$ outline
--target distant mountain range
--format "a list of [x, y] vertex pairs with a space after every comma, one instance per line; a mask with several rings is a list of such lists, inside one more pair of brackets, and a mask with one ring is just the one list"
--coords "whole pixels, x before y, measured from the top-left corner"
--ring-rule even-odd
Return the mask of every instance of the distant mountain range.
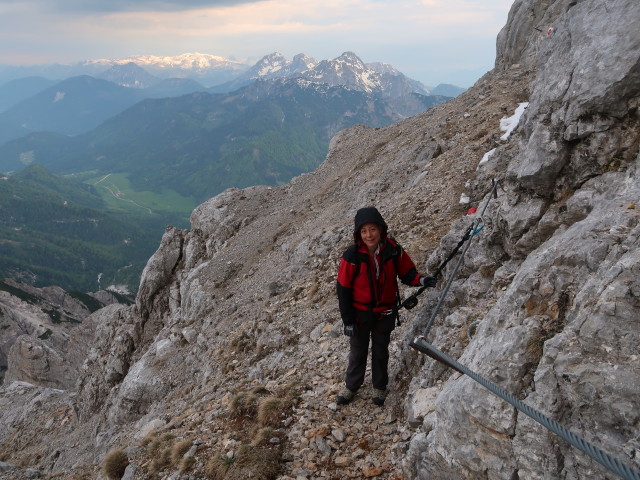
[[58, 81], [46, 79], [42, 77], [30, 77], [22, 78], [10, 81], [0, 87], [0, 113], [14, 105], [58, 83]]
[[456, 97], [462, 93], [467, 89], [449, 84], [441, 84], [436, 87], [430, 89], [431, 95], [438, 95], [450, 97]]
[[[120, 79], [108, 71], [112, 70], [118, 72], [120, 67], [135, 65], [145, 71], [152, 81], [173, 78], [192, 79], [206, 88], [214, 87], [218, 92], [221, 85], [226, 84], [223, 91], [230, 91], [245, 85], [251, 81], [259, 78], [266, 79], [286, 77], [313, 69], [323, 62], [335, 63], [335, 60], [325, 60], [321, 62], [302, 53], [297, 55], [290, 61], [277, 52], [265, 56], [254, 65], [245, 64], [217, 56], [199, 53], [189, 53], [173, 56], [136, 55], [121, 59], [102, 59], [86, 60], [68, 65], [59, 64], [23, 66], [0, 65], [0, 88], [9, 81], [31, 77], [41, 77], [52, 80], [62, 80], [76, 76], [87, 75], [110, 80], [123, 86], [146, 88], [151, 85], [139, 76], [133, 81], [129, 78]], [[392, 66], [381, 62], [367, 63], [366, 68], [382, 74], [397, 75], [401, 73]], [[409, 79], [415, 86], [415, 92], [429, 94], [428, 89], [418, 81]], [[0, 101], [0, 112], [4, 109]]]
[[[189, 79], [160, 80], [133, 63], [112, 65], [102, 75], [103, 79], [86, 76], [72, 77], [23, 100], [0, 115], [0, 124], [11, 126], [0, 134], [6, 143], [0, 147], [0, 172], [16, 171], [32, 163], [42, 164], [55, 173], [76, 174], [89, 171], [95, 174], [121, 173], [127, 175], [135, 189], [158, 192], [166, 188], [201, 201], [231, 186], [242, 187], [257, 184], [279, 184], [318, 165], [326, 154], [329, 139], [338, 131], [359, 122], [374, 127], [383, 126], [423, 111], [449, 97], [429, 95], [426, 88], [387, 65], [377, 63], [371, 69], [350, 51], [335, 59], [319, 61], [300, 55], [290, 62], [277, 52], [264, 57], [251, 69], [223, 88], [207, 89]], [[154, 101], [160, 92], [174, 94]], [[212, 93], [223, 89], [227, 93]]]
[[194, 53], [188, 53], [176, 56], [137, 55], [121, 59], [100, 59], [86, 60], [69, 65], [57, 64], [25, 66], [0, 65], [0, 85], [14, 79], [36, 76], [59, 80], [82, 75], [99, 76], [112, 67], [133, 63], [143, 68], [151, 74], [160, 78], [191, 78], [207, 86], [216, 85], [231, 80], [251, 66], [220, 57], [208, 54]]
[[228, 92], [249, 84], [258, 79], [297, 78], [302, 78], [314, 83], [325, 83], [332, 86], [345, 86], [369, 93], [378, 92], [388, 97], [411, 92], [426, 95], [430, 94], [429, 90], [419, 82], [408, 78], [389, 64], [381, 63], [375, 63], [365, 64], [354, 52], [345, 52], [336, 59], [319, 61], [304, 54], [296, 55], [291, 62], [279, 53], [273, 53], [264, 57], [248, 70], [229, 82], [210, 88], [214, 92]]
[[0, 132], [0, 141], [4, 141], [38, 131], [54, 132], [66, 135], [73, 135], [91, 130], [108, 118], [117, 114], [144, 98], [140, 90], [124, 87], [112, 82], [84, 75], [70, 78], [43, 90], [11, 107], [0, 115], [0, 123], [12, 126], [14, 134], [9, 137], [9, 132]]
[[[4, 227], [8, 241], [0, 251], [0, 276], [53, 282], [66, 288], [95, 289], [99, 272], [135, 291], [143, 260], [157, 246], [162, 224], [187, 225], [190, 212], [200, 203], [230, 187], [285, 184], [294, 176], [313, 170], [325, 159], [331, 137], [341, 130], [358, 123], [378, 128], [421, 112], [450, 98], [431, 94], [425, 86], [384, 63], [366, 64], [351, 51], [334, 59], [319, 61], [301, 54], [289, 61], [277, 52], [264, 57], [252, 67], [241, 71], [239, 65], [208, 57], [163, 58], [145, 57], [146, 64], [134, 61], [95, 61], [82, 64], [94, 75], [76, 75], [53, 84], [43, 77], [30, 77], [0, 86], [0, 101], [15, 102], [0, 114], [0, 172], [8, 173], [3, 183], [12, 188], [0, 189], [0, 209], [19, 209], [23, 214], [17, 222], [10, 215]], [[86, 184], [92, 188], [70, 218], [54, 220], [55, 232], [46, 228], [57, 215], [37, 206], [38, 200], [54, 206], [68, 201]], [[102, 230], [82, 229], [98, 220], [97, 226], [113, 225], [113, 231], [124, 232], [130, 227], [136, 248], [132, 248], [123, 237], [106, 246], [91, 235]], [[234, 77], [209, 89], [186, 72], [200, 72], [201, 78], [218, 67]], [[45, 193], [58, 177], [60, 181], [51, 199], [16, 191], [20, 185], [35, 193], [40, 182]], [[97, 250], [89, 267], [84, 252], [90, 252], [89, 244], [95, 241]], [[28, 184], [20, 172], [27, 167]], [[26, 241], [30, 235], [40, 240], [36, 243]], [[114, 223], [122, 214], [122, 223]]]
[[[334, 134], [347, 127], [359, 123], [374, 127], [386, 125], [403, 118], [394, 105], [399, 101], [345, 87], [333, 87], [296, 78], [258, 81], [233, 93], [219, 94], [200, 92], [173, 98], [144, 100], [106, 121], [91, 131], [72, 137], [66, 135], [38, 132], [11, 141], [0, 147], [0, 171], [18, 171], [26, 165], [37, 163], [58, 174], [73, 174], [91, 178], [114, 173], [126, 175], [135, 191], [161, 192], [170, 189], [185, 197], [193, 197], [194, 205], [230, 187], [245, 187], [258, 184], [277, 185], [316, 167], [326, 156], [329, 141]], [[423, 111], [447, 98], [412, 94], [405, 97], [406, 108]]]
[[[381, 63], [365, 64], [352, 52], [346, 52], [336, 59], [319, 61], [300, 53], [291, 62], [277, 52], [266, 56], [230, 81], [208, 88], [194, 79], [181, 77], [163, 78], [150, 73], [147, 68], [164, 75], [178, 70], [184, 75], [189, 65], [195, 74], [222, 68], [229, 71], [229, 63], [212, 56], [166, 57], [137, 57], [138, 62], [97, 60], [83, 63], [94, 75], [79, 75], [54, 83], [41, 77], [30, 77], [9, 82], [0, 88], [0, 102], [5, 108], [0, 115], [0, 144], [24, 136], [31, 132], [44, 131], [72, 135], [88, 132], [116, 114], [146, 98], [169, 98], [196, 92], [229, 93], [259, 80], [302, 79], [310, 83], [344, 87], [383, 97], [399, 116], [411, 116], [424, 110], [426, 102], [416, 99], [414, 93], [430, 97], [429, 89], [420, 83], [405, 76], [390, 65]], [[436, 92], [435, 97], [451, 96]], [[103, 68], [98, 74], [95, 70], [98, 65]]]

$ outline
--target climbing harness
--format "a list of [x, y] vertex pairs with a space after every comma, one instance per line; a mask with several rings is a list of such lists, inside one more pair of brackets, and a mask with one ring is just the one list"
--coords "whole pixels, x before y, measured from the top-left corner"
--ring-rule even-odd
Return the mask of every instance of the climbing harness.
[[473, 379], [496, 395], [509, 403], [517, 409], [562, 438], [614, 473], [626, 480], [640, 480], [640, 472], [636, 471], [570, 431], [560, 424], [531, 407], [491, 382], [466, 367], [429, 344], [424, 337], [416, 337], [409, 345], [415, 349], [426, 354], [441, 363]]
[[[571, 444], [611, 471], [617, 474], [626, 480], [640, 480], [640, 473], [624, 464], [570, 431], [563, 426], [529, 406], [499, 387], [456, 361], [427, 342], [427, 337], [437, 314], [470, 245], [470, 240], [483, 229], [483, 216], [492, 198], [497, 198], [497, 180], [493, 179], [493, 185], [491, 193], [480, 214], [473, 223], [466, 231], [458, 244], [437, 270], [435, 276], [439, 275], [448, 262], [455, 256], [464, 243], [464, 247], [456, 265], [448, 280], [428, 321], [423, 335], [417, 337], [410, 343], [411, 347], [431, 357], [437, 361], [471, 378], [510, 404]], [[409, 297], [403, 302], [402, 307], [409, 309], [415, 307], [417, 303], [416, 296], [426, 288], [422, 287], [416, 294]], [[470, 338], [472, 334], [469, 328], [468, 335]], [[476, 320], [472, 325], [478, 325]]]
[[[484, 227], [484, 223], [483, 216], [492, 198], [497, 198], [497, 194], [498, 180], [494, 178], [492, 181], [492, 189], [489, 197], [485, 203], [483, 208], [475, 220], [468, 228], [459, 242], [446, 259], [442, 263], [435, 272], [434, 277], [440, 275], [442, 271], [447, 264], [458, 252], [464, 244], [460, 257], [445, 286], [441, 293], [437, 303], [426, 326], [423, 336], [427, 337], [436, 316], [448, 292], [458, 270], [470, 245], [472, 238], [480, 232]], [[410, 296], [402, 303], [402, 307], [409, 309], [414, 308], [417, 304], [417, 297], [426, 287], [422, 286], [415, 294]]]

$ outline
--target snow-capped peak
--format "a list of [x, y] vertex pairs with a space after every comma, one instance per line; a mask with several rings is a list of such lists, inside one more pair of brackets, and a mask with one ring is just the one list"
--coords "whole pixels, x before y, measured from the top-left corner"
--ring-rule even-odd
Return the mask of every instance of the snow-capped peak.
[[306, 79], [319, 83], [326, 83], [332, 85], [342, 85], [366, 92], [371, 92], [381, 90], [381, 75], [373, 70], [368, 69], [362, 60], [353, 52], [346, 52], [332, 60], [324, 60], [320, 62], [312, 69], [301, 74]]
[[261, 58], [258, 62], [245, 73], [242, 77], [252, 79], [260, 78], [264, 79], [281, 78], [294, 75], [303, 72], [312, 68], [317, 64], [316, 60], [304, 54], [297, 54], [292, 61], [286, 59], [283, 55], [278, 52], [274, 52]]
[[181, 55], [173, 56], [136, 55], [121, 59], [104, 59], [88, 60], [82, 63], [89, 65], [124, 65], [130, 63], [134, 63], [139, 66], [144, 67], [152, 67], [158, 69], [169, 69], [176, 68], [184, 70], [203, 70], [223, 67], [240, 70], [246, 68], [246, 66], [237, 62], [218, 56], [208, 54], [196, 53], [186, 53]]
[[371, 63], [366, 63], [366, 67], [377, 72], [381, 74], [385, 74], [398, 75], [402, 73], [391, 65], [387, 63], [381, 62], [375, 62]]
[[260, 60], [256, 64], [251, 70], [252, 70], [256, 77], [273, 77], [282, 76], [277, 74], [277, 72], [285, 73], [288, 66], [291, 62], [278, 52], [275, 52], [265, 56]]
[[318, 63], [316, 59], [307, 55], [301, 53], [294, 56], [291, 64], [291, 68], [293, 72], [298, 73], [314, 68]]
[[357, 68], [366, 69], [364, 62], [353, 52], [347, 51], [349, 52], [345, 52], [335, 59], [334, 62], [352, 66]]

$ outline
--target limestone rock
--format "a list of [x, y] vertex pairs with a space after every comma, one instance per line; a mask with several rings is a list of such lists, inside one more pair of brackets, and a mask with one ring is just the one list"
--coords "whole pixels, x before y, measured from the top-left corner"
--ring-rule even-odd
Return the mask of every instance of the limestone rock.
[[[496, 271], [495, 302], [488, 305], [476, 333], [458, 360], [553, 418], [561, 419], [589, 439], [598, 430], [598, 442], [632, 465], [637, 446], [628, 412], [639, 405], [628, 403], [639, 381], [640, 363], [630, 340], [639, 326], [629, 316], [639, 307], [631, 292], [636, 289], [633, 271], [637, 270], [639, 219], [625, 207], [640, 194], [638, 143], [629, 149], [628, 127], [638, 132], [638, 119], [627, 108], [640, 93], [639, 77], [629, 78], [638, 69], [640, 32], [629, 33], [629, 21], [640, 18], [638, 2], [620, 2], [603, 17], [595, 14], [606, 6], [597, 2], [519, 2], [514, 3], [509, 22], [498, 39], [503, 43], [498, 63], [504, 66], [536, 51], [537, 71], [530, 103], [516, 135], [519, 152], [513, 155], [503, 185], [507, 197], [497, 201], [501, 245], [516, 275]], [[437, 398], [435, 413], [430, 413], [428, 435], [415, 437], [404, 464], [411, 477], [420, 478], [464, 476], [474, 478], [588, 478], [603, 468], [524, 415], [516, 415], [512, 407], [487, 392], [471, 379], [453, 374]], [[530, 40], [526, 33], [533, 25], [554, 24], [553, 33], [543, 42]], [[618, 155], [626, 160], [624, 167], [602, 174], [602, 166]], [[438, 370], [422, 369], [425, 377], [433, 379]], [[612, 21], [622, 27], [614, 33], [609, 28]], [[600, 396], [610, 399], [602, 403], [592, 398]]]
[[[390, 347], [390, 389], [384, 408], [373, 405], [370, 375], [350, 405], [337, 406], [335, 399], [343, 384], [348, 351], [335, 298], [335, 276], [341, 254], [353, 240], [353, 214], [362, 206], [375, 204], [421, 273], [433, 272], [449, 254], [471, 222], [480, 219], [484, 228], [474, 237], [427, 336], [434, 345], [493, 382], [589, 439], [601, 441], [615, 456], [638, 469], [639, 357], [637, 353], [640, 219], [634, 206], [640, 197], [637, 54], [639, 3], [630, 1], [517, 0], [498, 39], [497, 67], [457, 98], [383, 129], [355, 126], [337, 134], [321, 167], [282, 186], [227, 190], [193, 210], [190, 229], [168, 228], [144, 271], [135, 305], [109, 305], [86, 318], [95, 333], [73, 390], [60, 391], [16, 381], [0, 388], [0, 457], [10, 465], [22, 465], [59, 478], [99, 478], [98, 466], [111, 447], [125, 448], [138, 472], [154, 467], [165, 478], [205, 477], [212, 459], [249, 477], [251, 465], [241, 463], [250, 451], [281, 453], [279, 478], [395, 478], [420, 479], [607, 478], [604, 468], [540, 427], [470, 379], [414, 351], [408, 344], [423, 331], [456, 262], [448, 263], [438, 288], [425, 290], [416, 309], [404, 311]], [[181, 474], [179, 464], [158, 465], [181, 440], [195, 447], [189, 473]], [[530, 105], [509, 137], [502, 139], [500, 123], [527, 99]], [[494, 178], [499, 180], [498, 196], [479, 218]], [[44, 355], [33, 356], [33, 376], [44, 370]], [[416, 290], [400, 286], [403, 298]], [[32, 329], [40, 334], [46, 327], [34, 322]], [[458, 204], [463, 193], [470, 205]]]
[[24, 381], [44, 386], [71, 388], [77, 379], [77, 372], [85, 357], [88, 344], [94, 332], [91, 322], [84, 324], [85, 319], [94, 311], [106, 305], [118, 302], [113, 294], [103, 291], [89, 294], [69, 293], [58, 287], [50, 287], [38, 288], [8, 279], [1, 283], [0, 292], [0, 328], [2, 332], [0, 339], [0, 382]]
[[26, 335], [22, 335], [16, 339], [9, 352], [8, 359], [8, 368], [5, 382], [9, 383], [18, 380], [45, 386], [68, 388], [73, 387], [72, 364], [66, 362], [61, 355], [43, 341]]

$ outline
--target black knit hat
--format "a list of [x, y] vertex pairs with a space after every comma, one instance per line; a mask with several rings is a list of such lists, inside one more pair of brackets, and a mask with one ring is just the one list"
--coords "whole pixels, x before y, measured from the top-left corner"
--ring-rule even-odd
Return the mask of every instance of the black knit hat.
[[360, 240], [360, 228], [367, 223], [374, 223], [380, 226], [382, 231], [382, 238], [384, 239], [387, 234], [388, 227], [379, 211], [374, 207], [366, 207], [358, 210], [356, 213], [354, 220], [354, 238], [356, 242]]

